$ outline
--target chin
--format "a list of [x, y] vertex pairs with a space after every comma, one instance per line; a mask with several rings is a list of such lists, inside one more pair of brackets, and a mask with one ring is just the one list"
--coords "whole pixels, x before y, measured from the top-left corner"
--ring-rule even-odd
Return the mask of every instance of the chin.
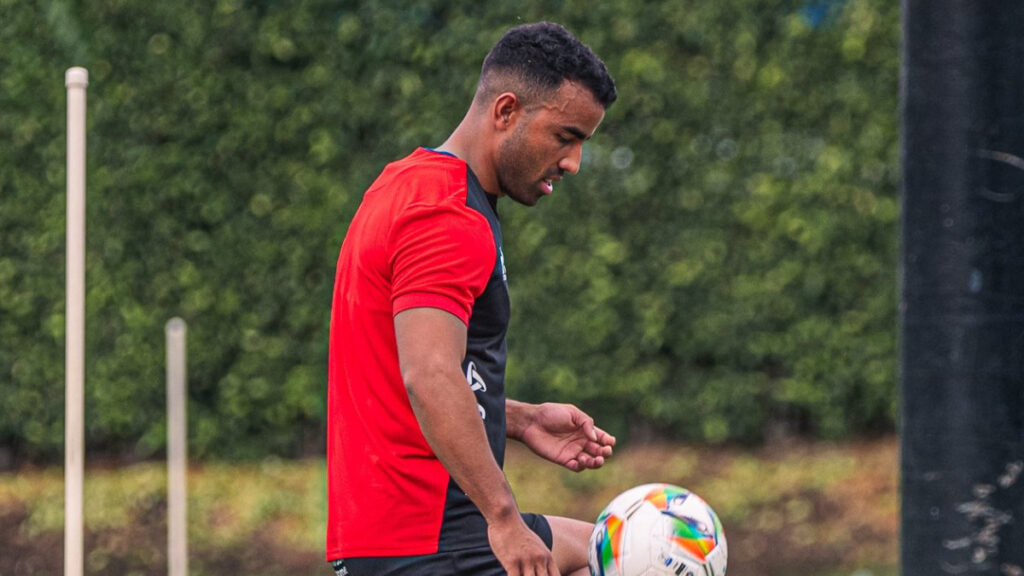
[[539, 201], [540, 197], [538, 196], [509, 196], [515, 201], [523, 205], [531, 207], [536, 205]]
[[515, 202], [527, 206], [535, 206], [538, 202], [541, 196], [534, 194], [513, 192], [505, 188], [502, 192], [502, 196], [512, 199]]

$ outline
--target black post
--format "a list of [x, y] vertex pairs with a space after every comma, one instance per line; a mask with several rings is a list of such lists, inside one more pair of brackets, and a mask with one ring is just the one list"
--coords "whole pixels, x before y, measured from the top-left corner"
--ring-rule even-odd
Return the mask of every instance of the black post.
[[1024, 0], [903, 0], [902, 130], [903, 192], [901, 343], [902, 381], [902, 572], [904, 576], [963, 574], [1024, 576]]

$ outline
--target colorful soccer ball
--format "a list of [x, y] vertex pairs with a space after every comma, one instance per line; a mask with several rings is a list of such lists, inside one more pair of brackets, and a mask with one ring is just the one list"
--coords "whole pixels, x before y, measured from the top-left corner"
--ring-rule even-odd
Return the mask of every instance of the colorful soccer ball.
[[645, 484], [628, 490], [616, 497], [602, 512], [598, 518], [590, 540], [590, 571], [592, 576], [722, 576], [726, 574], [727, 554], [727, 541], [720, 521], [710, 506], [695, 494], [683, 488], [668, 484]]

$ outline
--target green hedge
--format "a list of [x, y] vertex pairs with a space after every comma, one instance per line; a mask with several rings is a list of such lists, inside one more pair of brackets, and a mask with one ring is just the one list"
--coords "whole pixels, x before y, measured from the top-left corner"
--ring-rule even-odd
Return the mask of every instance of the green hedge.
[[176, 315], [189, 321], [190, 440], [193, 455], [241, 457], [316, 452], [322, 443], [329, 306], [336, 253], [362, 192], [383, 165], [421, 145], [440, 144], [469, 103], [482, 56], [505, 28], [545, 18], [564, 23], [605, 58], [621, 94], [587, 151], [583, 171], [534, 209], [501, 203], [514, 308], [509, 373], [512, 396], [577, 401], [617, 433], [709, 441], [757, 441], [780, 431], [833, 439], [894, 428], [899, 4], [880, 0], [753, 0], [630, 2], [423, 1], [414, 3], [241, 0], [174, 2], [127, 0], [0, 2], [0, 445], [29, 458], [55, 457], [63, 443], [64, 217], [64, 69], [75, 64], [89, 68], [87, 371], [88, 449], [139, 458], [158, 454], [164, 446], [164, 322]]

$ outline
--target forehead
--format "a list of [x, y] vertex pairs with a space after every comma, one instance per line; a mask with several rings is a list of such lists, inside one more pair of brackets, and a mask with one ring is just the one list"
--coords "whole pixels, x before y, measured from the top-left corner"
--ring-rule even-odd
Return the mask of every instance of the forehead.
[[604, 117], [605, 112], [604, 108], [597, 100], [589, 89], [577, 83], [570, 81], [565, 81], [557, 90], [554, 95], [538, 105], [539, 118], [551, 123], [559, 124], [574, 127], [583, 132], [587, 137], [591, 136]]

